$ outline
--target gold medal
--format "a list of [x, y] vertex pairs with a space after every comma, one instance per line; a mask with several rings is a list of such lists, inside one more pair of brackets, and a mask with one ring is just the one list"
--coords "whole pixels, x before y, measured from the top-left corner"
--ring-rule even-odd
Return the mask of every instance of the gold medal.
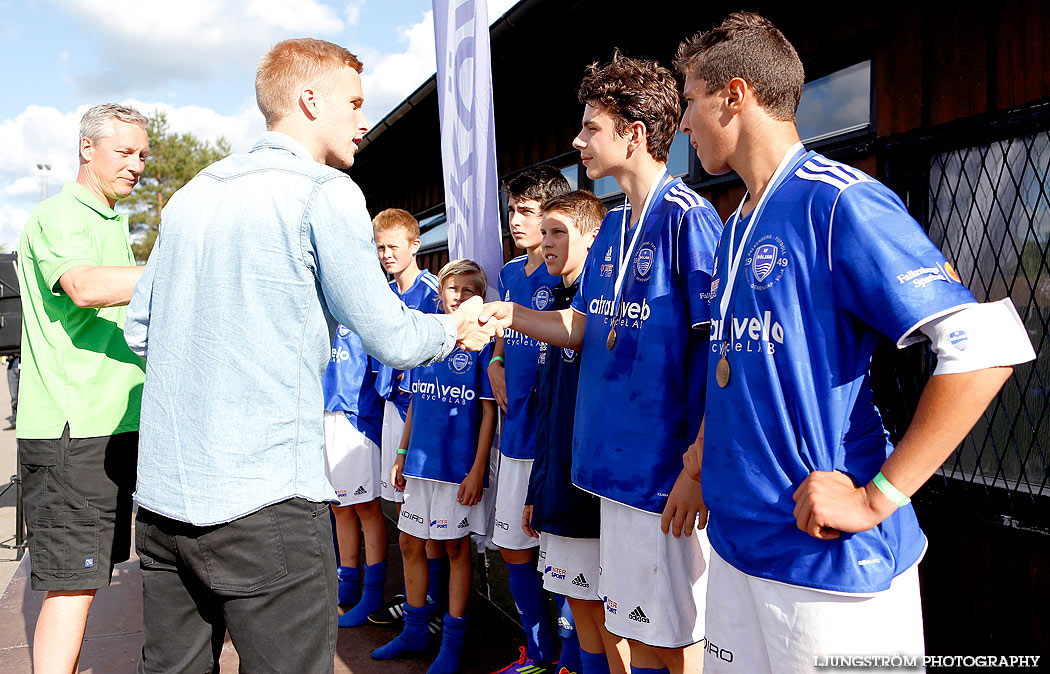
[[607, 340], [607, 349], [612, 350], [616, 342], [616, 334], [615, 327], [612, 327], [608, 335]]
[[723, 355], [721, 359], [718, 362], [716, 368], [716, 382], [719, 387], [723, 388], [727, 387], [730, 380], [730, 367], [726, 355]]

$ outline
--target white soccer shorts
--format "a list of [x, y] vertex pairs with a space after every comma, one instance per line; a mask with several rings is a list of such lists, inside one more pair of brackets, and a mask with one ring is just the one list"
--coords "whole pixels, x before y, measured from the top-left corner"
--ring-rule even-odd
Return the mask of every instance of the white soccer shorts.
[[855, 671], [830, 667], [816, 667], [827, 656], [905, 656], [918, 658], [919, 668], [878, 668], [877, 672], [923, 672], [924, 639], [917, 564], [894, 579], [889, 589], [879, 593], [859, 595], [821, 591], [758, 578], [739, 571], [712, 551], [710, 564], [704, 668], [705, 674], [795, 674], [801, 672], [825, 673]]
[[532, 468], [533, 460], [523, 460], [513, 459], [503, 455], [500, 459], [499, 472], [497, 478], [496, 500], [492, 541], [498, 547], [511, 550], [524, 550], [538, 547], [540, 541], [525, 534], [521, 527], [522, 515]]
[[397, 503], [403, 502], [403, 492], [393, 487], [390, 483], [390, 473], [396, 458], [396, 451], [400, 446], [404, 423], [395, 404], [389, 401], [385, 401], [381, 441], [381, 472], [380, 479], [381, 491], [380, 496], [385, 500]]
[[695, 531], [689, 536], [676, 537], [661, 531], [661, 516], [601, 498], [601, 573], [598, 593], [605, 603], [605, 625], [610, 633], [656, 647], [679, 648], [699, 642], [704, 636], [707, 583], [707, 562], [710, 548], [705, 531]]
[[571, 538], [541, 532], [537, 569], [543, 574], [543, 586], [547, 591], [576, 599], [591, 601], [602, 599], [598, 594], [598, 580], [600, 576], [600, 546], [598, 538]]
[[335, 490], [340, 506], [354, 505], [371, 501], [380, 496], [380, 448], [355, 428], [342, 411], [324, 412], [324, 426], [326, 473]]
[[399, 530], [424, 540], [453, 540], [462, 538], [472, 533], [479, 533], [481, 509], [480, 503], [473, 506], [464, 506], [457, 501], [459, 484], [407, 477], [404, 498], [398, 520]]

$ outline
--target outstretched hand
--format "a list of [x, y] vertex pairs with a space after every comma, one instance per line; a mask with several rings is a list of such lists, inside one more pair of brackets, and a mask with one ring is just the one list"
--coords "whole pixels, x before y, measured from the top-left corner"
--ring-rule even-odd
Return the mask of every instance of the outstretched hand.
[[502, 337], [504, 330], [509, 329], [513, 322], [514, 303], [508, 302], [498, 301], [486, 303], [479, 316], [479, 321], [483, 324], [488, 325], [492, 325], [496, 331], [496, 336]]
[[[468, 350], [479, 351], [492, 341], [497, 335], [498, 323], [494, 321], [482, 322], [479, 318], [485, 306], [481, 296], [474, 296], [460, 304], [455, 311], [451, 314], [456, 322], [457, 334], [457, 344]], [[498, 334], [503, 334], [500, 330]]]

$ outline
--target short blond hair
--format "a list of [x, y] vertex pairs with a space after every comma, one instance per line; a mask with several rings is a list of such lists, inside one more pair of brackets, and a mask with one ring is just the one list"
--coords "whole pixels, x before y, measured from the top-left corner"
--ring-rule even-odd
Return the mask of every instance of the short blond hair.
[[373, 228], [374, 234], [395, 230], [401, 230], [407, 237], [409, 242], [420, 239], [420, 230], [418, 222], [409, 212], [398, 208], [388, 208], [377, 214], [373, 220]]
[[329, 87], [335, 74], [345, 67], [350, 67], [361, 73], [363, 68], [362, 62], [352, 53], [343, 47], [327, 41], [309, 38], [288, 39], [277, 43], [260, 61], [255, 82], [257, 103], [269, 128], [295, 110], [299, 91], [303, 85], [309, 84], [323, 88]]
[[451, 261], [444, 265], [439, 272], [438, 277], [439, 289], [443, 291], [445, 281], [454, 276], [468, 276], [473, 278], [478, 284], [479, 295], [484, 298], [487, 292], [487, 276], [483, 268], [477, 263], [472, 260], [460, 258]]
[[554, 212], [565, 214], [581, 234], [588, 234], [592, 231], [599, 228], [606, 214], [606, 209], [603, 203], [589, 191], [583, 190], [577, 190], [548, 200], [542, 204], [542, 211], [544, 215]]

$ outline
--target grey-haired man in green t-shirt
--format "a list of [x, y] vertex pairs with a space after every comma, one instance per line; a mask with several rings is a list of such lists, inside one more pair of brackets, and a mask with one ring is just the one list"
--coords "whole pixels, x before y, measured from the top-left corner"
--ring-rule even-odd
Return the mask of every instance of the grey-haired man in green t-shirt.
[[136, 266], [130, 246], [127, 217], [112, 210], [118, 200], [129, 195], [142, 174], [149, 147], [145, 117], [129, 107], [107, 104], [92, 107], [81, 119], [78, 178], [33, 209], [19, 245], [19, 277], [23, 307], [21, 401], [16, 431], [24, 488], [33, 589], [47, 591], [33, 637], [35, 672], [75, 672], [90, 604], [97, 589], [109, 585], [113, 564], [129, 557], [131, 496], [134, 489], [140, 402], [144, 371], [143, 361], [128, 349], [123, 334], [126, 306], [143, 268]]

